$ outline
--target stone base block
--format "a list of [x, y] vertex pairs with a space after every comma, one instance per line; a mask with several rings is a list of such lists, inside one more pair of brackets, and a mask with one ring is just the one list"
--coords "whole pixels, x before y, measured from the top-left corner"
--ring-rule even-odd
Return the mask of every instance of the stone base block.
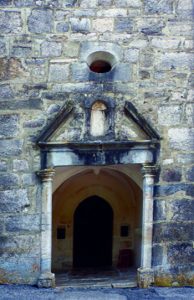
[[37, 285], [40, 288], [54, 288], [55, 286], [55, 274], [51, 273], [44, 273], [42, 274], [41, 274], [38, 280]]
[[137, 271], [138, 271], [138, 286], [141, 288], [147, 288], [154, 283], [154, 273], [152, 269], [139, 268]]

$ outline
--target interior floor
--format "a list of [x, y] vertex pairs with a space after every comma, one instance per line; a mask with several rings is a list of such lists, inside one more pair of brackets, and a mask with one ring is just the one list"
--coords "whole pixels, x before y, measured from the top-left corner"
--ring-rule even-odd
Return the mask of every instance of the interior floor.
[[55, 274], [56, 278], [56, 286], [61, 288], [65, 287], [74, 288], [84, 287], [86, 288], [105, 287], [120, 288], [137, 287], [137, 271], [135, 268], [131, 268], [119, 269], [111, 267], [112, 268], [94, 268], [74, 269], [67, 271], [63, 273], [59, 273]]

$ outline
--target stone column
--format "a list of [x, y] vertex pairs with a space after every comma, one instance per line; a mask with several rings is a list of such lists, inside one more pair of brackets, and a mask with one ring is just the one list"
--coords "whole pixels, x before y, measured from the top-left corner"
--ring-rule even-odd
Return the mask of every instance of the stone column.
[[52, 236], [52, 182], [55, 172], [53, 169], [46, 169], [38, 172], [37, 175], [41, 178], [42, 182], [41, 199], [41, 249], [40, 272], [40, 276], [37, 283], [38, 287], [46, 287], [46, 288], [55, 286], [55, 275], [51, 271], [51, 258]]
[[138, 270], [138, 285], [142, 288], [146, 288], [150, 286], [154, 281], [154, 276], [152, 268], [152, 243], [153, 221], [153, 193], [154, 183], [155, 167], [151, 165], [143, 165], [142, 171], [143, 177], [143, 201], [142, 232], [142, 236], [141, 259], [141, 266]]

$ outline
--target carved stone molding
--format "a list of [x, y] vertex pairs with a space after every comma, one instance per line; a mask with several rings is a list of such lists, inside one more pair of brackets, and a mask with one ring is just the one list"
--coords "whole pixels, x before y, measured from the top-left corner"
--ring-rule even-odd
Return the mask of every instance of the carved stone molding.
[[52, 181], [55, 175], [55, 170], [53, 169], [45, 169], [41, 170], [36, 173], [38, 177], [40, 177], [42, 181]]

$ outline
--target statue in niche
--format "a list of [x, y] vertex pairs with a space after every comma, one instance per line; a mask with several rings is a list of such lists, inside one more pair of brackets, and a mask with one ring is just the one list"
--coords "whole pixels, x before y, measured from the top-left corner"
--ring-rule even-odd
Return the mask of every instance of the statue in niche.
[[92, 106], [91, 112], [90, 127], [90, 134], [95, 137], [99, 136], [103, 136], [106, 134], [107, 130], [107, 118], [106, 113], [107, 109], [106, 105], [102, 102], [100, 101], [96, 101]]

